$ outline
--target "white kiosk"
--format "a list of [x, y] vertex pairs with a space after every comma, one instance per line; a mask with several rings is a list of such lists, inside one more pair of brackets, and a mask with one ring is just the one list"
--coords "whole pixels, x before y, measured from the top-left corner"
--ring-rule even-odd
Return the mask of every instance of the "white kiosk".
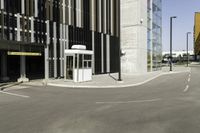
[[75, 45], [71, 47], [73, 48], [71, 49], [67, 49], [65, 50], [64, 69], [64, 77], [66, 81], [71, 81], [69, 80], [76, 82], [83, 82], [92, 80], [92, 59], [93, 51], [87, 50], [86, 51], [86, 47], [82, 45]]

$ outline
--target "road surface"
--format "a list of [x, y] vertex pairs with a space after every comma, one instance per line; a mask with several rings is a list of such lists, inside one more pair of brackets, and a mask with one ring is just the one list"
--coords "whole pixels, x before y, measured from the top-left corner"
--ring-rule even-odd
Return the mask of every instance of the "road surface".
[[15, 90], [0, 92], [0, 133], [200, 133], [200, 66], [192, 67], [191, 72], [189, 72], [162, 76], [146, 84], [136, 87], [109, 89], [71, 89], [51, 87], [45, 87], [23, 86], [19, 87]]

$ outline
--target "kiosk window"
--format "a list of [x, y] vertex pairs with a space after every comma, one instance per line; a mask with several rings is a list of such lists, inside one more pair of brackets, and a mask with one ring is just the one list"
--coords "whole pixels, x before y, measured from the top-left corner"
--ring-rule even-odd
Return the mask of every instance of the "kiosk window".
[[[76, 53], [75, 60], [75, 68], [83, 68], [83, 64], [84, 66], [83, 61], [83, 55], [81, 54], [82, 55], [77, 55]], [[79, 58], [78, 59], [78, 57], [79, 57]], [[77, 65], [77, 63], [78, 63], [78, 64]]]
[[83, 68], [83, 55], [79, 55], [79, 68]]
[[84, 55], [84, 60], [91, 60], [92, 58], [92, 56], [90, 55]]
[[85, 68], [89, 67], [87, 66], [87, 62], [85, 60], [84, 64], [84, 68]]
[[91, 68], [92, 66], [92, 64], [90, 60], [88, 63], [88, 67]]
[[91, 68], [92, 66], [92, 65], [91, 61], [84, 61], [84, 68]]
[[77, 53], [75, 56], [75, 68], [77, 68]]

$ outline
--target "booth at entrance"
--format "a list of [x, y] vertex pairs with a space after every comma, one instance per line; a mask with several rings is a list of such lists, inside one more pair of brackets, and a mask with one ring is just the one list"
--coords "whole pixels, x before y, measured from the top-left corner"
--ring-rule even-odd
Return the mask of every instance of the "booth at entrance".
[[92, 80], [92, 59], [93, 51], [86, 50], [72, 49], [67, 49], [69, 50], [65, 50], [64, 69], [65, 74], [64, 75], [65, 80], [68, 81], [70, 80], [76, 82], [83, 82]]

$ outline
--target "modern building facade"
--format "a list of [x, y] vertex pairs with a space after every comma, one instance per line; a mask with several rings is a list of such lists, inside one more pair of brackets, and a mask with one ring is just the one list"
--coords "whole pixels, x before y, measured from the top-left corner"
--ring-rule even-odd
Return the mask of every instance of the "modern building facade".
[[195, 21], [194, 28], [194, 47], [195, 55], [200, 55], [200, 12], [196, 12], [195, 15], [195, 19], [194, 23]]
[[122, 0], [121, 3], [121, 10], [122, 8], [121, 14], [122, 18], [121, 19], [122, 24], [121, 26], [122, 50], [125, 54], [122, 58], [122, 71], [125, 73], [133, 73], [131, 74], [138, 73], [144, 73], [150, 71], [158, 70], [161, 69], [162, 53], [162, 0]]
[[64, 76], [64, 53], [65, 49], [71, 49], [73, 45], [82, 45], [86, 46], [87, 50], [90, 50], [94, 52], [92, 59], [93, 74], [99, 74], [117, 72], [119, 71], [119, 26], [118, 18], [119, 14], [119, 0], [1, 0], [0, 35], [1, 68], [1, 80], [7, 80], [12, 75], [16, 75], [15, 78], [18, 78], [18, 81], [26, 81], [34, 75], [34, 74], [39, 73], [42, 78], [56, 78]]

